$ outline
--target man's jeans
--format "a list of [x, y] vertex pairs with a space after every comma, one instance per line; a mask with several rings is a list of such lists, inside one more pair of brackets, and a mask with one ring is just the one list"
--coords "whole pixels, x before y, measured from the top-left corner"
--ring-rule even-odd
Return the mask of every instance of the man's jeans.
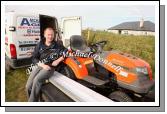
[[38, 102], [40, 94], [40, 90], [43, 83], [44, 84], [46, 79], [50, 79], [48, 78], [53, 74], [55, 69], [53, 68], [50, 70], [46, 70], [41, 67], [38, 66], [37, 68], [33, 69], [33, 71], [32, 71], [30, 76], [29, 77], [27, 81], [26, 87], [26, 91], [29, 98], [28, 101], [31, 102]]

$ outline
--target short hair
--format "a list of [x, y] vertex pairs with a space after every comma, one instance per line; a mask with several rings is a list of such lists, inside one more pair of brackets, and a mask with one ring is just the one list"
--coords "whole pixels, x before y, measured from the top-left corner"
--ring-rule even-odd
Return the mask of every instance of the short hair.
[[52, 30], [54, 33], [54, 29], [50, 27], [48, 27], [44, 29], [44, 34], [46, 31], [47, 30]]

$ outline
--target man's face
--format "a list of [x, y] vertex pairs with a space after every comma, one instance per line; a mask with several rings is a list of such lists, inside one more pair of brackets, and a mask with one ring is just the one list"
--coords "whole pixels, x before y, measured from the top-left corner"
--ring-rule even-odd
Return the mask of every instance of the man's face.
[[54, 31], [50, 29], [46, 29], [46, 31], [44, 33], [44, 37], [45, 37], [47, 42], [52, 42], [54, 39]]

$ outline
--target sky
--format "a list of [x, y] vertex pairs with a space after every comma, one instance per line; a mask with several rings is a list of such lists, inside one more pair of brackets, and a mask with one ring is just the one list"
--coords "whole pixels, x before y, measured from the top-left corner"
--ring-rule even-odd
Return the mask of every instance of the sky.
[[151, 21], [155, 23], [155, 7], [152, 5], [60, 5], [34, 5], [8, 5], [6, 6], [5, 7], [5, 12], [14, 11], [20, 13], [27, 13], [34, 14], [32, 13], [39, 14], [43, 14], [47, 15], [54, 16], [59, 20], [61, 19], [61, 17], [77, 16], [81, 16], [82, 18], [82, 25], [83, 29], [87, 28], [91, 28], [96, 29], [105, 30], [111, 27], [121, 23], [123, 22], [134, 21], [140, 21], [142, 17], [145, 21]]

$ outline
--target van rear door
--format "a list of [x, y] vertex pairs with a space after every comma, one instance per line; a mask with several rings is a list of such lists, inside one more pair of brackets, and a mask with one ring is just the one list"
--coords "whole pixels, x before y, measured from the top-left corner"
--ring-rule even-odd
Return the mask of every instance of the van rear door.
[[70, 41], [70, 37], [73, 35], [81, 35], [82, 28], [81, 21], [81, 17], [77, 16], [73, 17], [63, 17], [61, 20], [61, 25], [62, 37], [63, 43], [65, 47], [68, 47], [70, 42], [68, 41]]
[[16, 47], [17, 59], [26, 58], [30, 57], [29, 55], [30, 53], [28, 52], [32, 52], [37, 43], [39, 42], [40, 38], [40, 32], [39, 17], [37, 16], [17, 16], [16, 21], [17, 22], [16, 27], [16, 34], [14, 40], [18, 41], [17, 42]]

